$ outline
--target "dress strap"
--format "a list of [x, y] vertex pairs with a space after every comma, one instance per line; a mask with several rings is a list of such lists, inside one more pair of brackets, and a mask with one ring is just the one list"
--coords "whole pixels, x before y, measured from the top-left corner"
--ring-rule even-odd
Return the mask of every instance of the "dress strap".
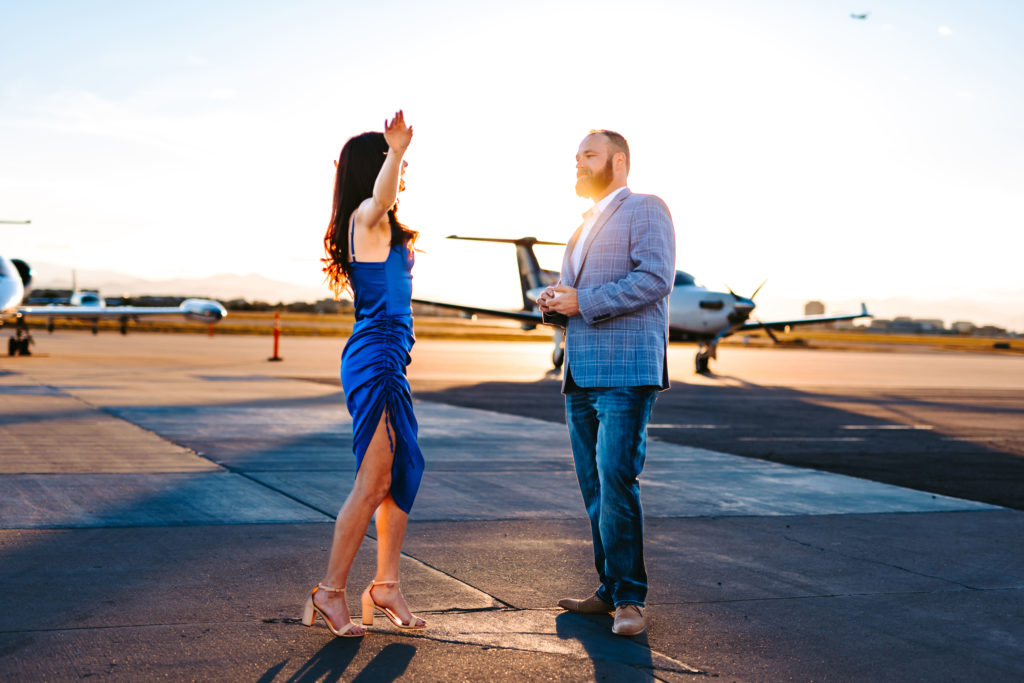
[[354, 214], [350, 221], [349, 235], [350, 247], [349, 262], [355, 262], [356, 260], [354, 252]]

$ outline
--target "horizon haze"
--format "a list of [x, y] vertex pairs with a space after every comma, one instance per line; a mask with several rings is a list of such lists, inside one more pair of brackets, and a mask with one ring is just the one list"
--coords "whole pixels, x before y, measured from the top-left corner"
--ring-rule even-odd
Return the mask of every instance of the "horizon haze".
[[[275, 280], [258, 273], [243, 274], [224, 273], [198, 278], [149, 279], [109, 270], [76, 269], [79, 288], [99, 290], [105, 297], [154, 295], [210, 297], [224, 301], [236, 299], [257, 300], [273, 304], [305, 301], [311, 303], [332, 297], [326, 285], [315, 287]], [[953, 322], [968, 321], [978, 326], [997, 325], [1013, 332], [1024, 332], [1024, 324], [1014, 326], [1014, 310], [1009, 307], [1012, 300], [979, 302], [969, 300], [949, 301], [933, 301], [894, 297], [886, 299], [863, 300], [876, 318], [891, 319], [900, 316], [942, 319], [947, 329]], [[764, 320], [802, 316], [805, 303], [812, 300], [822, 301], [828, 313], [856, 312], [862, 300], [835, 300], [780, 298], [761, 293], [757, 298], [756, 317]], [[60, 265], [42, 263], [33, 266], [34, 280], [32, 289], [71, 289], [71, 271]], [[521, 308], [521, 299], [515, 282], [511, 282], [508, 291], [503, 291], [500, 302], [476, 299], [482, 305], [514, 310]], [[514, 256], [509, 271], [510, 280], [514, 275]], [[868, 324], [867, 318], [854, 323], [859, 326]], [[944, 315], [947, 310], [954, 310], [958, 315]]]

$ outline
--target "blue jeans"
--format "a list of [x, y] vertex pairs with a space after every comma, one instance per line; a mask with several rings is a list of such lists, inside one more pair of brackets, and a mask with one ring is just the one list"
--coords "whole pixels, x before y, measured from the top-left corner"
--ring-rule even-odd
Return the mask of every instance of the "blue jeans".
[[643, 555], [643, 524], [638, 478], [643, 467], [646, 450], [646, 429], [657, 394], [657, 387], [576, 388], [566, 394], [566, 416], [578, 480], [591, 525], [596, 567], [602, 585], [595, 593], [600, 599], [617, 607], [625, 604], [644, 605], [647, 589], [647, 578]]

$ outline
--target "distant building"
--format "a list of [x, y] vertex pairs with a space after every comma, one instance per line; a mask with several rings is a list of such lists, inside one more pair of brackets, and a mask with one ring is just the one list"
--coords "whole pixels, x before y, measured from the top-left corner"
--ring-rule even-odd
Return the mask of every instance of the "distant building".
[[877, 331], [886, 331], [898, 334], [940, 334], [945, 332], [944, 321], [937, 319], [916, 319], [909, 316], [899, 316], [891, 320], [874, 318], [870, 324], [870, 329]]
[[329, 314], [348, 313], [353, 311], [354, 307], [351, 301], [347, 300], [336, 300], [328, 298], [316, 301], [313, 306], [315, 313]]
[[[808, 301], [804, 307], [804, 316], [819, 316], [824, 315], [826, 310], [823, 302], [819, 301]], [[803, 327], [810, 330], [817, 329], [821, 330], [836, 329], [837, 325], [834, 321], [807, 325]]]
[[969, 335], [975, 333], [976, 327], [972, 322], [964, 321], [956, 321], [951, 324], [951, 329], [955, 334]]
[[944, 321], [940, 319], [913, 319], [913, 323], [919, 326], [919, 329], [923, 332], [945, 331]]
[[1007, 333], [1007, 329], [993, 325], [985, 325], [975, 328], [974, 334], [978, 336], [1005, 336]]
[[825, 304], [819, 301], [808, 301], [804, 307], [804, 316], [821, 315], [825, 315]]

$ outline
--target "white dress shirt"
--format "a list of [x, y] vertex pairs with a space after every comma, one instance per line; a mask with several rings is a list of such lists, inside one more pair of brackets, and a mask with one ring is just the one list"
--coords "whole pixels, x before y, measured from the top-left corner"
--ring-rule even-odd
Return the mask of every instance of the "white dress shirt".
[[625, 185], [606, 196], [585, 212], [583, 214], [584, 221], [570, 259], [574, 272], [578, 274], [581, 264], [584, 244], [594, 224], [610, 203], [623, 191], [627, 189]]

